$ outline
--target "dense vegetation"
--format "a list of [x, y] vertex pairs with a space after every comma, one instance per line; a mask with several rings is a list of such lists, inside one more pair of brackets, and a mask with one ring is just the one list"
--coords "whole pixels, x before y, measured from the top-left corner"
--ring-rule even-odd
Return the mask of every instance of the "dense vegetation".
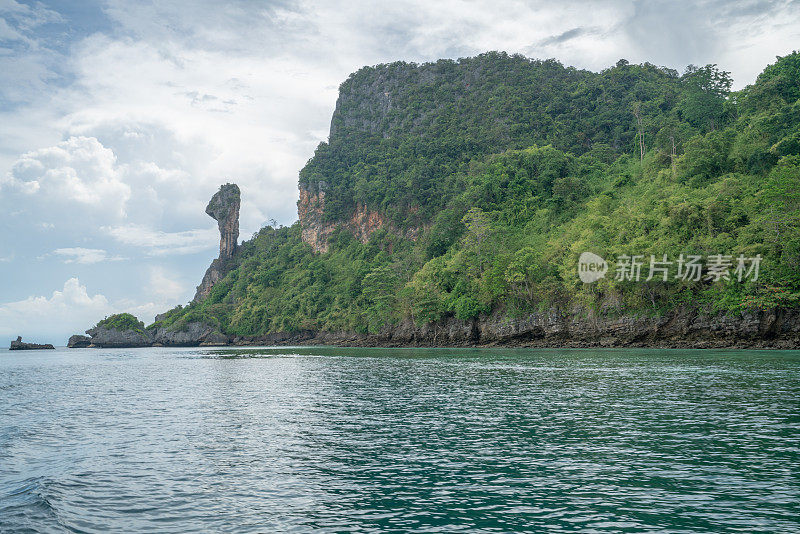
[[103, 328], [111, 330], [116, 330], [123, 331], [132, 330], [137, 332], [144, 333], [145, 329], [145, 325], [133, 315], [129, 313], [122, 313], [109, 316], [98, 322], [95, 328]]
[[[178, 328], [194, 319], [213, 323], [227, 334], [248, 335], [307, 329], [375, 331], [409, 317], [420, 324], [447, 316], [466, 319], [493, 312], [512, 316], [547, 309], [658, 313], [686, 304], [724, 310], [798, 305], [800, 294], [800, 54], [794, 53], [767, 67], [752, 86], [732, 93], [730, 76], [713, 65], [687, 68], [684, 74], [647, 64], [633, 66], [624, 61], [598, 74], [564, 67], [556, 61], [532, 61], [520, 56], [492, 53], [473, 58], [422, 65], [399, 63], [361, 69], [342, 84], [329, 142], [321, 144], [300, 175], [300, 187], [326, 193], [324, 217], [329, 221], [345, 221], [359, 204], [384, 214], [392, 224], [373, 233], [365, 245], [343, 229], [333, 235], [328, 253], [316, 254], [301, 240], [299, 224], [282, 228], [265, 227], [239, 249], [236, 268], [218, 283], [206, 301], [170, 311], [160, 323]], [[731, 255], [730, 279], [644, 279], [651, 254], [656, 257]], [[611, 261], [622, 255], [643, 255], [645, 264], [641, 281], [618, 279], [612, 273], [594, 284], [584, 284], [576, 277], [578, 255], [589, 250]], [[735, 276], [736, 257], [763, 257], [758, 279]], [[398, 236], [407, 227], [423, 228], [416, 242]]]

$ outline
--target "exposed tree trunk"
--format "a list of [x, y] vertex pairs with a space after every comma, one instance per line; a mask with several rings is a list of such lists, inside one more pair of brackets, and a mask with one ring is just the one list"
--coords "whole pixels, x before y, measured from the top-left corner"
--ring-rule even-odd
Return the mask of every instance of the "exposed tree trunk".
[[676, 157], [676, 147], [675, 140], [674, 136], [671, 136], [670, 138], [672, 146], [671, 159], [671, 163], [673, 178], [675, 177], [676, 173], [676, 165], [675, 161]]
[[638, 138], [640, 151], [640, 161], [643, 162], [644, 152], [645, 154], [644, 136], [642, 127], [641, 110], [641, 103], [636, 101], [633, 105], [633, 113], [637, 121]]

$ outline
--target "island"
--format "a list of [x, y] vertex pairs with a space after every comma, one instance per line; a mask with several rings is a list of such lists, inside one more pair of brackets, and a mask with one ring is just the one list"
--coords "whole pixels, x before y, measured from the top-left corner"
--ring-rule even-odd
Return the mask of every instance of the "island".
[[621, 61], [597, 73], [565, 66], [555, 60], [540, 60], [490, 51], [475, 57], [419, 64], [403, 62], [361, 68], [341, 84], [328, 135], [298, 174], [297, 222], [289, 226], [265, 225], [251, 238], [238, 243], [241, 190], [234, 184], [222, 185], [205, 210], [220, 226], [220, 248], [191, 302], [158, 315], [148, 327], [136, 319], [100, 324], [89, 332], [93, 346], [315, 343], [388, 346], [717, 347], [800, 348], [800, 125], [798, 121], [800, 52], [794, 52], [767, 66], [751, 86], [733, 92], [730, 74], [712, 65], [688, 67], [683, 74], [669, 68]]
[[17, 336], [16, 340], [11, 341], [10, 345], [9, 350], [33, 350], [50, 349], [54, 349], [54, 346], [51, 344], [43, 344], [31, 343], [23, 342], [21, 336]]

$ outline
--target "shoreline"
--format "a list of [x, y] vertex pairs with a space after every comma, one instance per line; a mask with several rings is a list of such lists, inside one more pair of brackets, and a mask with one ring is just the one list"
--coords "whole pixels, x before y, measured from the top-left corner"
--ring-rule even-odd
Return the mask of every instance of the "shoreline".
[[407, 320], [372, 334], [343, 331], [315, 331], [283, 332], [254, 336], [235, 336], [223, 334], [213, 327], [199, 323], [190, 323], [181, 330], [171, 330], [160, 326], [140, 332], [100, 329], [93, 329], [91, 338], [83, 336], [76, 347], [127, 348], [157, 346], [171, 347], [323, 345], [347, 347], [454, 348], [577, 348], [762, 349], [793, 350], [800, 349], [800, 308], [778, 309], [740, 312], [736, 314], [707, 313], [694, 309], [682, 309], [660, 316], [612, 314], [587, 314], [583, 310], [565, 314], [554, 310], [511, 319], [498, 314], [468, 320], [459, 320], [452, 317], [420, 326]]

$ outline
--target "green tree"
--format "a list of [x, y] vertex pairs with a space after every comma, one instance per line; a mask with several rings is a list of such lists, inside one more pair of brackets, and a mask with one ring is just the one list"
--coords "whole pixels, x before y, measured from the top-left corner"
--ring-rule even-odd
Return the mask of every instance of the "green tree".
[[716, 129], [724, 125], [725, 106], [724, 105], [732, 84], [732, 79], [729, 72], [719, 70], [716, 65], [711, 64], [700, 68], [690, 64], [681, 79], [686, 89], [680, 101], [678, 108], [681, 116], [691, 124], [706, 131]]

